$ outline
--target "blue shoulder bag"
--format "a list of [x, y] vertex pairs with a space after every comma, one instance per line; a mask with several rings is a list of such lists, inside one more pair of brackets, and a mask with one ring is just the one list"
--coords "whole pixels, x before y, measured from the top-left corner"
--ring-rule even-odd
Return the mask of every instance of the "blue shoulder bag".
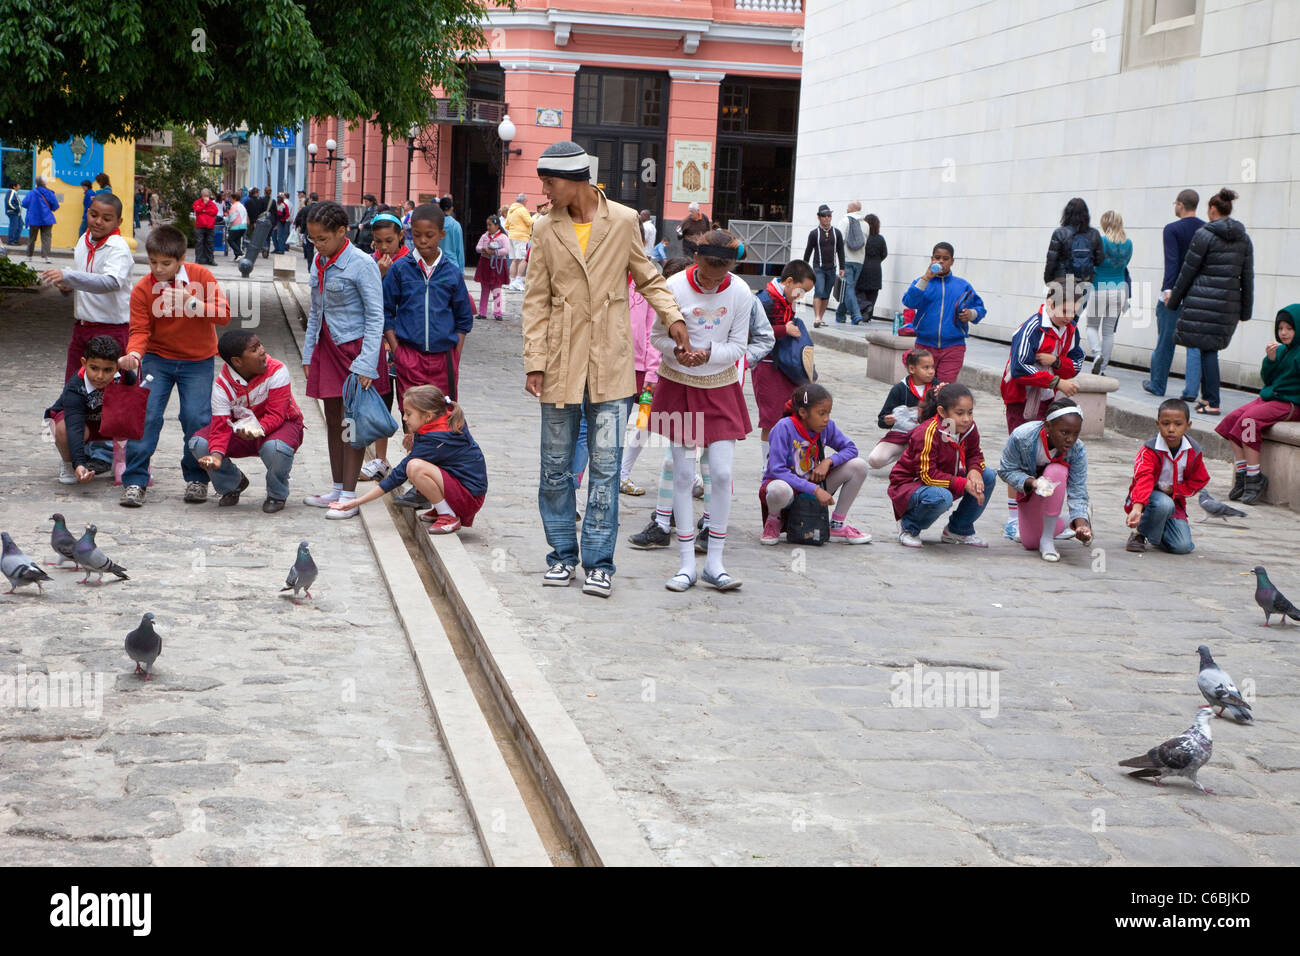
[[359, 378], [356, 373], [349, 373], [343, 388], [344, 418], [344, 437], [353, 448], [363, 448], [377, 440], [390, 437], [398, 430], [398, 424], [387, 408], [384, 400], [373, 386], [367, 390], [360, 387]]

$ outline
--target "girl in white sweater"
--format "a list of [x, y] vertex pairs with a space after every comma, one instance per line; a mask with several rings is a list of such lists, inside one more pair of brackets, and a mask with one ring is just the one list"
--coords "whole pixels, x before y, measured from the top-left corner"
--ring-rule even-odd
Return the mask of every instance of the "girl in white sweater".
[[[672, 442], [674, 470], [674, 517], [681, 556], [681, 570], [665, 583], [670, 591], [686, 591], [702, 578], [718, 590], [733, 590], [742, 585], [723, 568], [722, 558], [730, 506], [735, 442], [747, 436], [751, 425], [736, 366], [745, 354], [753, 295], [747, 286], [729, 272], [739, 253], [739, 242], [728, 231], [712, 230], [701, 238], [692, 267], [667, 280], [689, 329], [690, 350], [679, 349], [659, 320], [650, 340], [663, 354], [648, 427]], [[692, 494], [695, 448], [702, 446], [708, 451], [714, 493], [711, 505], [708, 549], [703, 573], [697, 575]]]

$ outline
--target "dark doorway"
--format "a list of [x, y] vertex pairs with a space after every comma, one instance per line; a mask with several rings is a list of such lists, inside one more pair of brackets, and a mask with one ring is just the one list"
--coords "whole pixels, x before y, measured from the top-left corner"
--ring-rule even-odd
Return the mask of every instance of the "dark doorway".
[[500, 184], [500, 169], [495, 150], [499, 148], [494, 127], [454, 126], [452, 136], [452, 157], [451, 190], [456, 206], [456, 216], [462, 227], [466, 246], [465, 257], [467, 268], [473, 268], [477, 262], [476, 244], [486, 229], [486, 217], [497, 212]]
[[725, 223], [732, 219], [772, 221], [789, 221], [791, 214], [800, 86], [798, 81], [728, 76], [720, 89], [717, 158], [713, 215]]

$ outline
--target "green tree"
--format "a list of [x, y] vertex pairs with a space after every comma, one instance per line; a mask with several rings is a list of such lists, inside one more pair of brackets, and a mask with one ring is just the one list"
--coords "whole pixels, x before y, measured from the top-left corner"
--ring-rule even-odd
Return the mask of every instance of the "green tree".
[[201, 163], [200, 141], [193, 133], [182, 127], [171, 127], [173, 147], [155, 150], [152, 163], [137, 162], [136, 177], [143, 181], [147, 189], [158, 194], [161, 203], [169, 207], [173, 216], [172, 224], [183, 231], [192, 242], [194, 235], [192, 205], [204, 188], [211, 189], [214, 199], [221, 191], [220, 174]]
[[46, 146], [79, 133], [101, 139], [141, 136], [174, 123], [232, 129], [245, 121], [255, 133], [295, 126], [304, 116], [365, 117], [392, 135], [403, 135], [411, 123], [424, 124], [434, 107], [434, 86], [461, 97], [464, 81], [457, 53], [487, 47], [481, 26], [488, 6], [513, 6], [513, 0], [395, 0], [349, 4], [311, 0], [111, 0], [0, 0], [0, 61], [9, 65], [0, 74], [0, 101], [5, 102], [6, 138], [29, 139]]

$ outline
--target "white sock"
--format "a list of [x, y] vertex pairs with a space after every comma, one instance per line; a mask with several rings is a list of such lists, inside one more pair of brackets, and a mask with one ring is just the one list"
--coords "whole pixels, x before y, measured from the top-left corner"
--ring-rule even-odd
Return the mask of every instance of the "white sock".
[[665, 449], [665, 456], [657, 489], [658, 497], [655, 520], [661, 530], [666, 533], [669, 529], [674, 509], [674, 473], [673, 452], [671, 446]]
[[355, 490], [353, 491], [340, 491], [338, 495], [337, 500], [341, 502], [351, 501], [355, 500], [356, 496]]
[[731, 481], [735, 444], [734, 440], [713, 442], [708, 446], [709, 460], [709, 473], [719, 486], [719, 496], [709, 502], [710, 515], [708, 549], [704, 568], [715, 577], [724, 571], [722, 558], [732, 496]]
[[769, 459], [770, 445], [769, 441], [761, 440], [761, 451], [762, 455], [760, 471], [760, 482], [765, 474]]
[[692, 489], [694, 470], [694, 449], [674, 444], [671, 448], [673, 463], [673, 507], [681, 559], [680, 571], [693, 579], [697, 574], [694, 548], [695, 534]]
[[1039, 550], [1044, 555], [1057, 553], [1054, 541], [1056, 527], [1059, 515], [1044, 515], [1042, 530], [1040, 535]]
[[437, 502], [433, 505], [435, 512], [440, 515], [454, 515], [454, 512], [445, 499], [444, 499]]

